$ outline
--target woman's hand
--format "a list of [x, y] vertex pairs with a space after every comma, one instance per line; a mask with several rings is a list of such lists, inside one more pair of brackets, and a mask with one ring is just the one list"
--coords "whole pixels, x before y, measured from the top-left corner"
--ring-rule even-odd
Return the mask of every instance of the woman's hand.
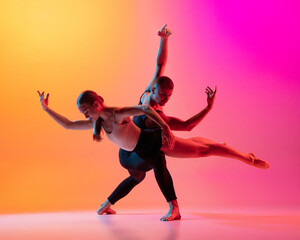
[[207, 94], [207, 103], [209, 108], [212, 108], [214, 101], [217, 89], [216, 85], [214, 90], [213, 92], [211, 88], [207, 86], [206, 91], [205, 89], [205, 93]]
[[162, 37], [163, 38], [167, 38], [173, 33], [168, 29], [166, 28], [167, 24], [165, 24], [159, 32], [158, 30], [158, 36]]
[[175, 138], [171, 130], [167, 124], [163, 129], [162, 127], [162, 143], [163, 145], [165, 141], [166, 141], [168, 145], [170, 150], [173, 150], [175, 146]]
[[44, 111], [45, 109], [45, 112], [48, 108], [49, 92], [46, 96], [46, 98], [44, 98], [44, 90], [41, 94], [39, 91], [37, 91], [40, 97], [40, 101], [43, 108]]

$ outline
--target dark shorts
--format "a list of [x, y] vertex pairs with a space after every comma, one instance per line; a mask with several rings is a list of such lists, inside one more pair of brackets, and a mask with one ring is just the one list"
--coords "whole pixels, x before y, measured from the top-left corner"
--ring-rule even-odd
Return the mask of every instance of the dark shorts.
[[134, 170], [144, 172], [150, 171], [153, 167], [150, 160], [157, 159], [157, 157], [156, 156], [151, 159], [152, 155], [148, 155], [146, 154], [141, 157], [141, 156], [134, 152], [130, 152], [123, 149], [120, 149], [119, 152], [119, 159], [120, 163], [125, 169], [130, 170]]
[[161, 134], [161, 129], [155, 128], [157, 129], [142, 129], [138, 142], [134, 150], [131, 152], [121, 149], [119, 151], [119, 156], [120, 164], [125, 168], [129, 170], [130, 169], [141, 171], [145, 172], [151, 170], [153, 167], [153, 163], [157, 160], [161, 159], [161, 155], [160, 149], [162, 145]]
[[162, 146], [162, 138], [161, 136], [162, 130], [158, 128], [154, 128], [156, 129], [141, 129], [141, 131], [139, 139], [136, 146], [133, 151], [134, 152], [140, 155], [148, 154], [152, 154], [158, 151], [160, 151], [160, 149]]

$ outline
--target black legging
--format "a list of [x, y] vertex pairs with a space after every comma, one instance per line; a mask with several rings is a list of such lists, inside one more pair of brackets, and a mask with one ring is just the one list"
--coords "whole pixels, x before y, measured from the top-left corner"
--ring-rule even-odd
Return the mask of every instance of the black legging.
[[138, 184], [145, 178], [146, 172], [152, 169], [154, 170], [156, 180], [163, 194], [168, 202], [177, 199], [173, 185], [173, 182], [170, 174], [166, 166], [166, 161], [164, 153], [159, 151], [151, 154], [138, 154], [134, 152], [130, 152], [120, 149], [119, 152], [119, 157], [121, 165], [128, 170], [130, 176], [121, 182], [117, 188], [114, 191], [108, 198], [111, 204], [115, 204], [119, 200], [124, 197]]
[[111, 204], [115, 204], [119, 200], [124, 197], [137, 185], [145, 178], [146, 172], [152, 169], [154, 170], [156, 180], [164, 196], [168, 202], [177, 199], [174, 188], [172, 178], [168, 170], [166, 165], [166, 161], [164, 153], [159, 150], [161, 146], [161, 133], [159, 129], [148, 129], [145, 123], [146, 117], [145, 115], [142, 115], [133, 117], [133, 121], [142, 131], [137, 145], [134, 152], [129, 152], [120, 148], [119, 153], [119, 157], [120, 163], [124, 168], [128, 170], [130, 176], [121, 182], [117, 188], [114, 191], [108, 198]]

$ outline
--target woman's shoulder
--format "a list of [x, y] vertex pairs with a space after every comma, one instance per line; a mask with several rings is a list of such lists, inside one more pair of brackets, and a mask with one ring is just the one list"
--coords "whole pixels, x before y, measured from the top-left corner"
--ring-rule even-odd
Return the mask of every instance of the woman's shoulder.
[[122, 113], [122, 109], [124, 108], [120, 107], [114, 107], [113, 110], [113, 119], [114, 123], [120, 124], [124, 124], [130, 121], [132, 121], [130, 117], [124, 117]]

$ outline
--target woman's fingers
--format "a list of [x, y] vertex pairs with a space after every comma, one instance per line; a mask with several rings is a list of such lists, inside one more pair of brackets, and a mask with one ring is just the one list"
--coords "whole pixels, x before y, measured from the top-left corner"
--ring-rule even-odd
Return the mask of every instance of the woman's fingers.
[[175, 145], [175, 138], [172, 132], [170, 131], [168, 138], [168, 142], [170, 150], [173, 150]]
[[162, 144], [167, 143], [170, 150], [174, 149], [175, 143], [175, 138], [171, 130], [170, 129], [166, 129], [162, 131]]
[[39, 90], [37, 91], [40, 97], [43, 97], [44, 95], [44, 90], [41, 94]]
[[173, 150], [175, 146], [175, 138], [172, 134], [172, 139], [171, 150]]
[[168, 138], [167, 136], [165, 137], [170, 150], [174, 149], [173, 148], [173, 146], [171, 138]]
[[40, 99], [40, 100], [42, 104], [44, 100], [46, 104], [48, 104], [49, 94], [48, 92], [45, 99], [44, 97], [44, 93], [45, 95], [44, 90], [41, 94], [39, 90], [38, 89], [37, 93], [38, 92]]
[[40, 97], [41, 102], [44, 98], [44, 91], [43, 91]]
[[[41, 98], [44, 98], [44, 93], [45, 95], [44, 90], [41, 94], [39, 90], [38, 89], [37, 92]], [[48, 99], [49, 98], [49, 94], [48, 92], [45, 99]]]

